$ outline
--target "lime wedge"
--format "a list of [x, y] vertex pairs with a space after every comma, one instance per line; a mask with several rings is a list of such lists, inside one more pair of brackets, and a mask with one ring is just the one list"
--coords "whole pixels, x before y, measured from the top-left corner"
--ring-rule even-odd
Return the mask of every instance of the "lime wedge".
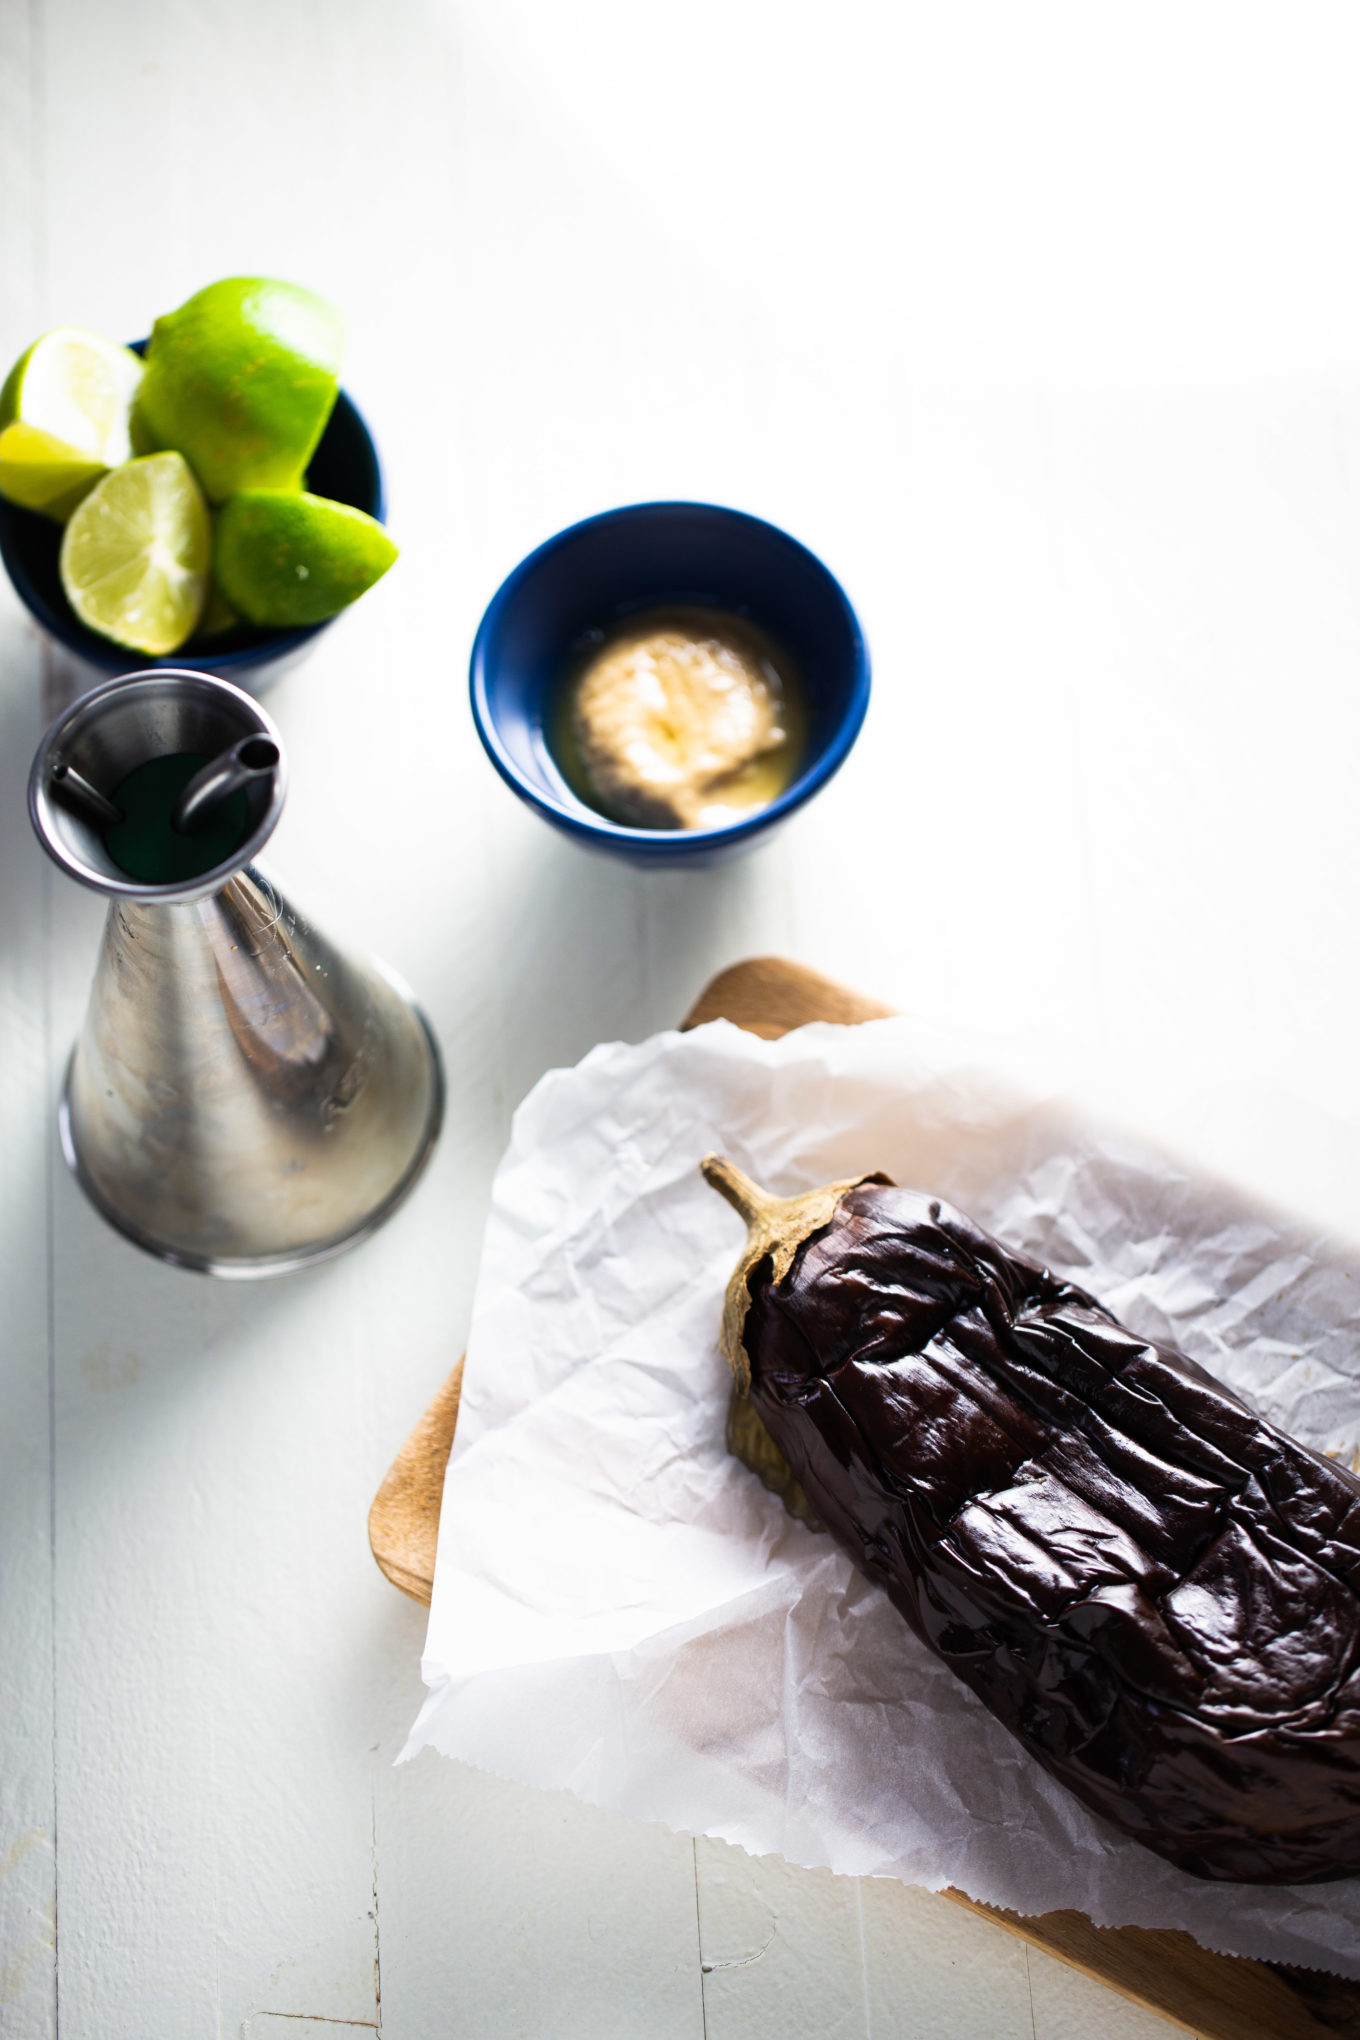
[[133, 460], [105, 475], [73, 513], [62, 540], [60, 567], [63, 588], [75, 614], [85, 625], [119, 644], [155, 657], [170, 654], [188, 639], [202, 614], [207, 596], [211, 548], [210, 519], [203, 496], [185, 459], [170, 451]]
[[382, 525], [356, 508], [303, 492], [257, 490], [234, 495], [217, 515], [214, 566], [217, 583], [229, 605], [256, 626], [295, 627], [324, 622], [365, 592], [387, 571], [398, 551]]
[[56, 329], [35, 342], [13, 367], [0, 393], [0, 496], [63, 521], [103, 474], [131, 457], [130, 418], [142, 374], [142, 363], [131, 350], [79, 329]]
[[139, 418], [154, 446], [177, 449], [189, 460], [208, 497], [215, 503], [245, 488], [299, 488], [336, 399], [343, 329], [340, 313], [325, 300], [298, 286], [259, 278], [231, 278], [212, 284], [154, 323], [138, 405]]

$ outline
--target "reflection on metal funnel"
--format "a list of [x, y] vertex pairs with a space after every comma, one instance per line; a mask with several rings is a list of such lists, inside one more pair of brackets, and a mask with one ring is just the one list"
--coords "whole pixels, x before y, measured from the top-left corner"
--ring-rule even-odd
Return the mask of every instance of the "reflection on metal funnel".
[[413, 1183], [438, 1136], [443, 1082], [433, 1037], [403, 987], [380, 966], [338, 952], [250, 862], [282, 808], [283, 757], [247, 785], [250, 827], [235, 859], [189, 884], [156, 886], [134, 883], [111, 861], [90, 818], [50, 801], [50, 758], [56, 752], [98, 783], [110, 784], [148, 757], [192, 750], [212, 758], [256, 735], [277, 746], [277, 733], [254, 701], [223, 681], [163, 669], [102, 687], [79, 701], [40, 747], [29, 793], [36, 828], [56, 862], [111, 901], [85, 1025], [72, 1057], [60, 1114], [66, 1158], [95, 1205], [126, 1235], [169, 1261], [224, 1276], [280, 1273], [331, 1255], [362, 1238], [393, 1210]]

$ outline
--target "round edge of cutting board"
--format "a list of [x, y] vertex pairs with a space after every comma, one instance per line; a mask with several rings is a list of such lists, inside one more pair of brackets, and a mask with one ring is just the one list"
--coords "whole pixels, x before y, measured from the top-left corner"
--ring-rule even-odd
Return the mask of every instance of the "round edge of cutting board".
[[894, 1008], [859, 993], [799, 963], [773, 956], [748, 959], [719, 972], [707, 985], [681, 1024], [681, 1032], [720, 1018], [767, 1039], [776, 1039], [800, 1026], [816, 1022], [850, 1025], [893, 1015]]
[[1337, 2040], [1337, 2035], [1360, 2036], [1360, 1986], [1320, 1970], [1304, 1970], [1208, 1951], [1183, 1929], [1099, 1928], [1081, 1911], [1063, 1910], [1029, 1917], [971, 1899], [949, 1887], [940, 1894], [1202, 2040]]
[[461, 1356], [396, 1456], [371, 1505], [368, 1520], [369, 1542], [375, 1561], [388, 1580], [413, 1599], [427, 1606], [431, 1598], [444, 1474], [455, 1431], [460, 1400], [464, 1362]]

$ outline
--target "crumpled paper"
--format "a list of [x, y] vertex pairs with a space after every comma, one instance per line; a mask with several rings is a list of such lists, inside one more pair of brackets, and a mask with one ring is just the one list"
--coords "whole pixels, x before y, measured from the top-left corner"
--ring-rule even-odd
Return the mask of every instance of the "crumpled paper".
[[770, 1044], [726, 1024], [595, 1050], [575, 1069], [546, 1075], [520, 1109], [494, 1191], [471, 1327], [461, 1409], [444, 1495], [424, 1673], [429, 1692], [404, 1754], [429, 1746], [512, 1779], [563, 1788], [614, 1811], [844, 1873], [892, 1876], [1025, 1912], [1080, 1907], [1099, 1925], [1181, 1926], [1213, 1949], [1360, 1974], [1360, 1881], [1277, 1889], [1206, 1884], [1172, 1868], [1089, 1813], [1022, 1750], [825, 1536], [799, 1525], [724, 1447], [729, 1377], [716, 1345], [722, 1295], [744, 1234], [739, 1220], [698, 1176], [699, 1158], [716, 1148], [779, 1195], [875, 1169], [955, 1202], [998, 1236], [1078, 1281], [1141, 1333], [1175, 1342], [1304, 1443], [1354, 1459], [1360, 1439], [1360, 1258], [1075, 1112], [1035, 1068], [899, 1018], [853, 1028], [809, 1027]]

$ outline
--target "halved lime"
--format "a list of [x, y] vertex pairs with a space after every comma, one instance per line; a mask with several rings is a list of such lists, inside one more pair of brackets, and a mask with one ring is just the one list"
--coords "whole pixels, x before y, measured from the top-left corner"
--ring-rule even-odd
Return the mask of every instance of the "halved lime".
[[63, 588], [75, 614], [89, 628], [126, 647], [157, 657], [172, 653], [190, 637], [205, 607], [211, 555], [210, 520], [204, 498], [187, 463], [179, 453], [167, 452], [132, 460], [105, 476], [72, 514], [62, 541], [60, 567]]
[[138, 405], [139, 417], [155, 446], [178, 450], [188, 459], [208, 497], [216, 503], [245, 488], [298, 488], [336, 399], [343, 329], [340, 313], [325, 300], [298, 286], [261, 278], [231, 278], [206, 286], [177, 310], [155, 320]]
[[217, 515], [214, 557], [215, 579], [227, 602], [252, 624], [295, 628], [325, 621], [362, 594], [385, 573], [397, 556], [397, 548], [381, 524], [357, 508], [303, 492], [259, 490], [235, 494]]
[[81, 329], [56, 329], [36, 341], [13, 367], [0, 393], [0, 496], [63, 521], [103, 474], [132, 457], [130, 425], [132, 407], [142, 376], [142, 363], [132, 351]]

